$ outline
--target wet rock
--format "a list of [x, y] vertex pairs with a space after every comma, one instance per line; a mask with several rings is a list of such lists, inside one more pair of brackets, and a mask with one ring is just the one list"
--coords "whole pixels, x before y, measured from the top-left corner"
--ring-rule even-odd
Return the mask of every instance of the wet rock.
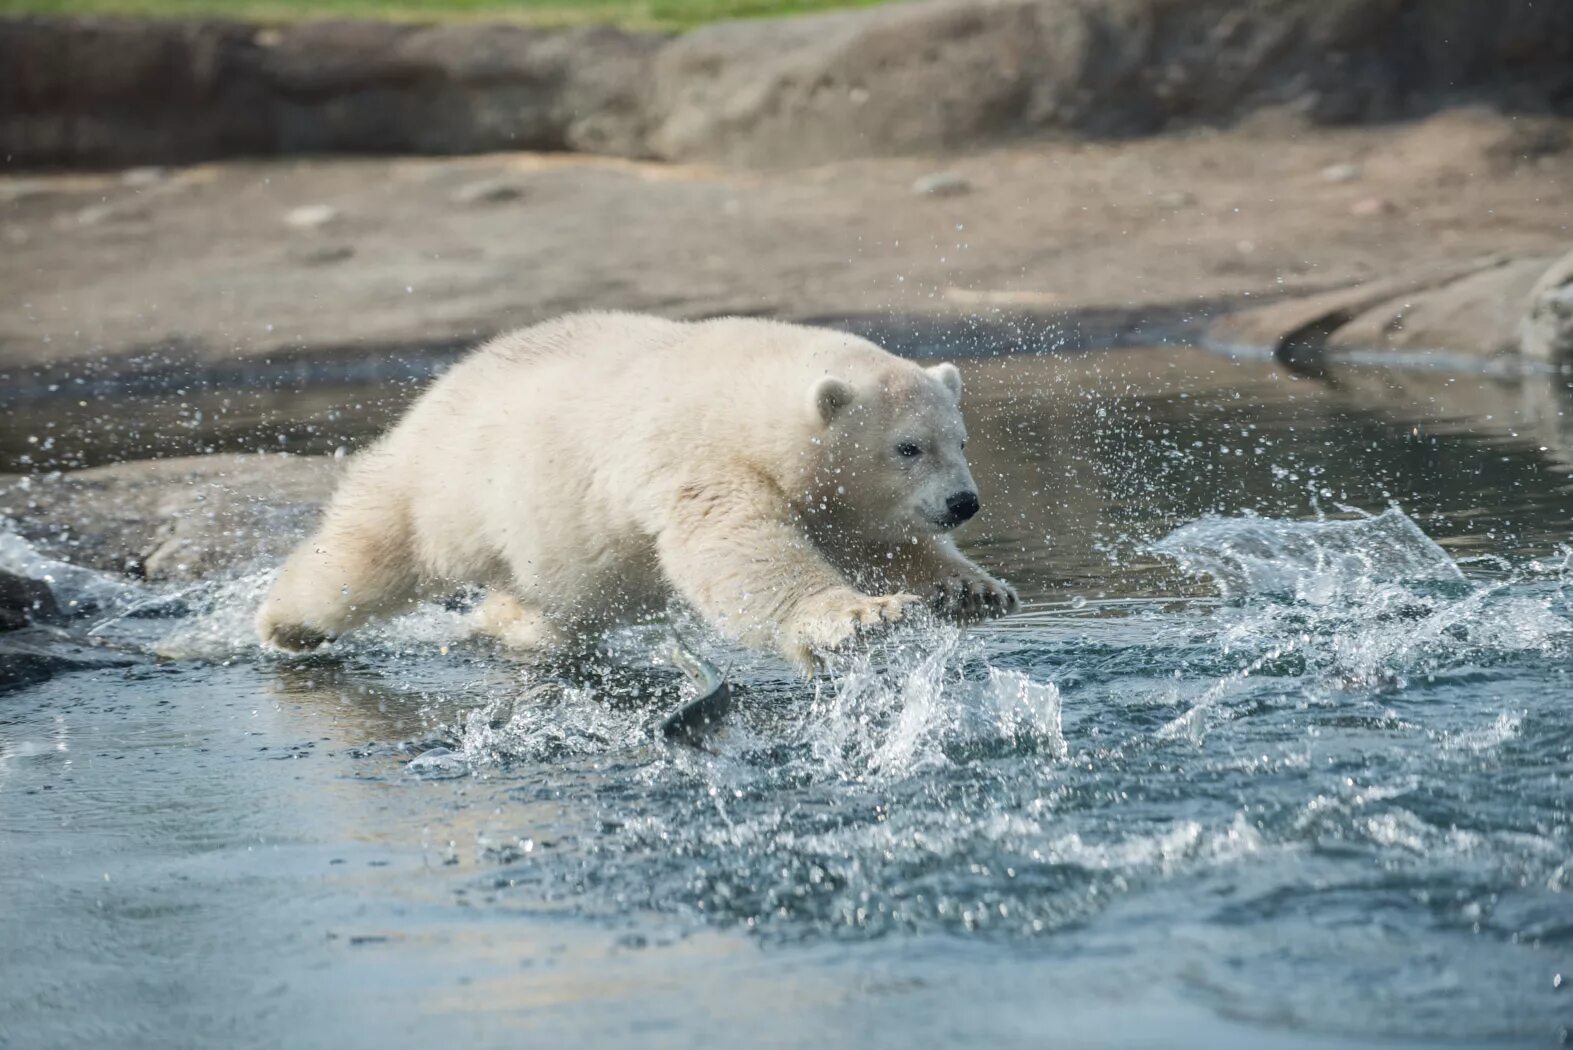
[[1211, 325], [1207, 340], [1222, 348], [1257, 353], [1270, 353], [1293, 369], [1319, 375], [1328, 362], [1349, 354], [1389, 354], [1394, 358], [1422, 362], [1437, 355], [1486, 361], [1510, 358], [1519, 352], [1519, 325], [1524, 303], [1538, 276], [1545, 273], [1549, 258], [1533, 256], [1518, 258], [1497, 258], [1440, 266], [1371, 283], [1278, 302], [1228, 315]]
[[505, 178], [491, 178], [469, 183], [458, 188], [451, 196], [453, 203], [465, 206], [506, 202], [518, 199], [523, 195], [523, 188], [515, 181]]
[[301, 205], [287, 212], [284, 217], [284, 222], [292, 228], [306, 230], [320, 229], [336, 221], [340, 215], [339, 210], [331, 205], [323, 204]]
[[63, 617], [49, 587], [44, 581], [27, 578], [0, 569], [0, 631], [13, 631], [33, 623], [57, 622]]
[[14, 520], [21, 532], [43, 549], [74, 564], [104, 571], [141, 574], [152, 580], [198, 578], [218, 569], [282, 554], [309, 529], [318, 508], [330, 495], [340, 465], [332, 458], [234, 454], [134, 462], [33, 479], [0, 492], [0, 513]]
[[935, 172], [920, 177], [913, 182], [911, 189], [916, 196], [947, 197], [963, 195], [971, 192], [973, 188], [972, 183], [967, 178], [953, 172]]
[[1519, 332], [1523, 354], [1529, 358], [1562, 366], [1573, 364], [1573, 251], [1554, 263], [1538, 277], [1529, 294], [1528, 307], [1521, 322]]
[[1436, 352], [1483, 361], [1511, 359], [1518, 351], [1517, 327], [1521, 318], [1526, 291], [1545, 268], [1547, 258], [1537, 257], [1495, 260], [1473, 271], [1373, 304], [1330, 335], [1328, 345], [1333, 354], [1355, 351], [1394, 351], [1408, 355], [1423, 355]]
[[0, 635], [0, 691], [38, 683], [67, 672], [130, 666], [137, 661], [128, 656], [70, 641], [36, 629]]

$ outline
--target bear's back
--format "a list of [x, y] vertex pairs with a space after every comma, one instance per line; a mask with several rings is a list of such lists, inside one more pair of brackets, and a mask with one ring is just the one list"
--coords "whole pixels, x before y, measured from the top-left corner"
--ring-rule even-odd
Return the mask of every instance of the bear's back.
[[688, 324], [653, 316], [628, 312], [599, 311], [570, 314], [501, 335], [481, 347], [477, 353], [502, 360], [523, 363], [548, 358], [593, 356], [597, 354], [632, 352], [678, 341]]

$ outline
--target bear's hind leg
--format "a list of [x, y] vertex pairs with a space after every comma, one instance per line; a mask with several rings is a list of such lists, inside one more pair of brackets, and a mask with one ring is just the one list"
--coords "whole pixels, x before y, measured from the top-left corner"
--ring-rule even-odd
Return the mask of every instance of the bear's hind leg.
[[417, 600], [417, 575], [406, 543], [396, 530], [362, 528], [340, 519], [332, 512], [320, 531], [297, 547], [286, 561], [257, 614], [257, 629], [264, 643], [294, 651], [309, 650], [379, 616], [402, 612]]

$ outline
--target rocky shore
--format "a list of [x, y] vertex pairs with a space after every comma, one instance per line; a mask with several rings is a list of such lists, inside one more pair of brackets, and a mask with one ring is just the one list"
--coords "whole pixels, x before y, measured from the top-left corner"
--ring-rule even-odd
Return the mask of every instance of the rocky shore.
[[792, 167], [855, 158], [969, 149], [1047, 135], [1109, 137], [1229, 124], [1269, 109], [1313, 126], [1415, 118], [1464, 101], [1527, 113], [1564, 112], [1573, 87], [1573, 7], [1541, 0], [1392, 2], [1388, 0], [925, 0], [794, 19], [720, 23], [673, 38], [601, 27], [551, 31], [516, 25], [317, 22], [281, 25], [70, 18], [0, 19], [0, 150], [14, 166], [168, 164], [230, 157], [332, 152], [452, 153], [565, 149], [613, 156]]

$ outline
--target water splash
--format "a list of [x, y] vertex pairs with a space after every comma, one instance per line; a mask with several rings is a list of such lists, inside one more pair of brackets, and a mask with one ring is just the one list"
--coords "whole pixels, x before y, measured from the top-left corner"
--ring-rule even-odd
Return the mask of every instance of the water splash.
[[1190, 572], [1209, 575], [1226, 598], [1280, 597], [1306, 604], [1324, 606], [1349, 603], [1375, 588], [1393, 584], [1466, 584], [1465, 576], [1449, 555], [1398, 509], [1392, 508], [1378, 515], [1350, 520], [1302, 521], [1209, 515], [1179, 528], [1153, 545], [1153, 551], [1172, 557]]
[[1189, 572], [1210, 577], [1229, 601], [1206, 624], [1207, 642], [1240, 662], [1160, 730], [1160, 736], [1199, 739], [1248, 679], [1291, 677], [1323, 690], [1405, 689], [1415, 678], [1433, 678], [1493, 664], [1513, 654], [1561, 652], [1573, 634], [1573, 622], [1564, 596], [1565, 566], [1551, 573], [1532, 567], [1495, 580], [1473, 580], [1408, 517], [1395, 507], [1379, 515], [1347, 521], [1298, 521], [1210, 516], [1179, 528], [1152, 546]]
[[1061, 696], [1055, 683], [1035, 681], [1022, 672], [987, 665], [980, 645], [957, 628], [932, 628], [902, 633], [894, 642], [853, 657], [835, 676], [816, 683], [814, 702], [800, 726], [802, 739], [820, 770], [835, 777], [886, 779], [909, 777], [959, 761], [1008, 753], [1033, 753], [1062, 758], [1068, 750], [1061, 730]]
[[8, 520], [0, 518], [0, 570], [47, 583], [62, 608], [82, 610], [123, 609], [148, 597], [146, 590], [127, 579], [75, 565], [48, 555], [18, 533]]

